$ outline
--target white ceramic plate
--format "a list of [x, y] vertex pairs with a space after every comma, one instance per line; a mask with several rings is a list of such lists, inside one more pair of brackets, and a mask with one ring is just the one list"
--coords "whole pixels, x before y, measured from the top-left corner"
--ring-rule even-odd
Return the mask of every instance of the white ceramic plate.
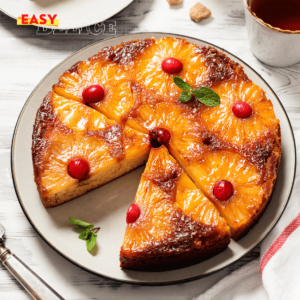
[[74, 29], [92, 25], [103, 21], [113, 16], [125, 8], [135, 0], [115, 0], [111, 1], [103, 0], [20, 0], [0, 0], [0, 10], [12, 18], [16, 19], [23, 14], [27, 14], [30, 18], [34, 13], [37, 18], [42, 14], [50, 14], [52, 15], [57, 14], [57, 19], [59, 19], [59, 26], [52, 28], [63, 29]]
[[[81, 50], [69, 57], [57, 66], [40, 82], [27, 101], [20, 115], [15, 131], [12, 147], [12, 174], [18, 198], [25, 213], [32, 225], [46, 242], [59, 253], [70, 261], [88, 271], [113, 279], [130, 283], [145, 284], [167, 284], [187, 281], [204, 276], [221, 269], [236, 261], [253, 249], [271, 230], [281, 216], [288, 201], [293, 186], [296, 162], [296, 155], [294, 138], [289, 120], [281, 103], [267, 83], [253, 70], [239, 59], [226, 52], [228, 56], [242, 65], [250, 78], [267, 92], [267, 97], [272, 101], [276, 115], [280, 120], [281, 124], [283, 153], [276, 187], [269, 205], [259, 222], [243, 239], [238, 242], [231, 241], [227, 250], [220, 254], [199, 264], [177, 270], [165, 272], [144, 272], [121, 270], [119, 266], [119, 251], [122, 243], [126, 225], [125, 218], [127, 208], [134, 200], [136, 191], [144, 168], [140, 168], [104, 186], [59, 207], [48, 209], [44, 208], [38, 194], [34, 181], [31, 154], [31, 140], [33, 125], [37, 111], [44, 97], [61, 74], [72, 66], [78, 61], [82, 61], [93, 55], [103, 47], [115, 45], [138, 38], [143, 39], [148, 37], [179, 36], [165, 33], [141, 33], [117, 37], [99, 42]], [[82, 219], [101, 227], [97, 241], [97, 249], [91, 254], [86, 251], [84, 242], [78, 239], [78, 235], [68, 221], [70, 216]], [[208, 45], [207, 43], [196, 39], [185, 37], [188, 41], [201, 45]]]

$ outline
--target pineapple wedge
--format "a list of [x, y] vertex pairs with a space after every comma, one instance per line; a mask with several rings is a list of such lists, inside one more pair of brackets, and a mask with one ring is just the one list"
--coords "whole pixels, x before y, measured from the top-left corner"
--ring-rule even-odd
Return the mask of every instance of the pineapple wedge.
[[215, 207], [194, 184], [170, 155], [166, 147], [162, 146], [156, 149], [152, 148], [146, 168], [141, 180], [136, 196], [135, 203], [140, 208], [141, 214], [136, 222], [128, 224], [120, 254], [121, 267], [129, 269], [142, 269], [161, 270], [177, 268], [192, 263], [198, 262], [220, 252], [226, 248], [230, 241], [230, 229]]

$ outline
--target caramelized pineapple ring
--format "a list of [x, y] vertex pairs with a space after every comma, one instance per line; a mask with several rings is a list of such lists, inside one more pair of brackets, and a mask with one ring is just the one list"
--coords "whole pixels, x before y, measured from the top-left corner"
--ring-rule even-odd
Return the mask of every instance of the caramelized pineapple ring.
[[131, 82], [129, 79], [127, 74], [116, 64], [107, 62], [96, 57], [96, 58], [88, 60], [84, 62], [79, 62], [59, 78], [59, 83], [53, 86], [53, 91], [59, 95], [69, 99], [73, 99], [83, 103], [82, 94], [84, 89], [92, 85], [101, 85], [104, 89], [104, 97], [100, 102], [90, 104], [91, 106], [108, 117], [119, 122], [122, 115], [128, 111], [132, 104]]
[[144, 249], [150, 252], [146, 255], [152, 256], [181, 251], [190, 251], [195, 247], [201, 248], [204, 244], [200, 240], [193, 242], [193, 238], [199, 239], [199, 237], [212, 236], [216, 239], [225, 237], [229, 240], [229, 229], [225, 221], [219, 214], [217, 210], [214, 206], [200, 191], [169, 154], [167, 149], [162, 146], [156, 149], [152, 148], [146, 168], [141, 180], [136, 196], [135, 203], [140, 208], [141, 214], [137, 221], [127, 225], [127, 227], [121, 252], [121, 255], [131, 255], [135, 250], [137, 255], [141, 255]]
[[[182, 91], [174, 84], [173, 79], [174, 76], [178, 76], [193, 86], [199, 85], [203, 81], [203, 77], [206, 70], [205, 61], [204, 57], [199, 52], [198, 47], [182, 39], [175, 39], [170, 37], [166, 37], [158, 40], [142, 52], [135, 60], [135, 81], [143, 85], [147, 88], [153, 89], [160, 95], [173, 99], [177, 99], [179, 95]], [[183, 69], [178, 74], [169, 74], [162, 70], [162, 61], [167, 58], [177, 58], [183, 65]]]
[[50, 146], [46, 149], [45, 149], [43, 165], [43, 172], [41, 175], [41, 184], [44, 188], [45, 196], [49, 196], [53, 195], [62, 188], [66, 189], [78, 185], [78, 180], [71, 177], [68, 172], [68, 163], [74, 158], [81, 158], [88, 162], [90, 169], [89, 176], [93, 176], [103, 169], [104, 165], [108, 162], [115, 160], [111, 157], [110, 152], [105, 143], [105, 142], [96, 137], [90, 137], [79, 134], [76, 135], [72, 134], [64, 134], [58, 130], [56, 130], [49, 134], [49, 142]]
[[[187, 172], [201, 190], [215, 205], [221, 214], [226, 220], [232, 231], [233, 237], [236, 239], [252, 225], [251, 219], [257, 216], [266, 203], [265, 202], [264, 188], [261, 183], [261, 177], [256, 168], [245, 159], [239, 155], [232, 152], [223, 151], [208, 153], [203, 156], [203, 160], [193, 163], [187, 168]], [[221, 201], [216, 198], [213, 191], [216, 183], [222, 180], [227, 180], [233, 185], [234, 191], [233, 196], [226, 201]], [[243, 228], [245, 224], [248, 228]]]
[[[201, 110], [202, 118], [207, 127], [212, 133], [216, 133], [221, 140], [239, 145], [256, 140], [268, 132], [277, 132], [278, 128], [279, 120], [276, 119], [271, 101], [267, 99], [263, 90], [252, 82], [238, 81], [228, 81], [214, 87], [214, 91], [220, 95], [221, 99], [221, 104], [216, 107], [209, 107], [202, 105]], [[242, 101], [248, 103], [252, 109], [252, 114], [247, 119], [242, 119], [235, 116], [232, 111], [232, 106], [237, 101]]]

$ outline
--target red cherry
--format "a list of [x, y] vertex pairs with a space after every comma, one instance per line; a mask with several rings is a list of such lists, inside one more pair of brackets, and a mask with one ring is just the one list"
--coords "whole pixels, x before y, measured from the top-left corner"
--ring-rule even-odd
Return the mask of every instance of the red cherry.
[[224, 201], [228, 200], [232, 196], [234, 192], [232, 183], [228, 181], [224, 180], [220, 180], [222, 181], [218, 181], [215, 186], [213, 192], [215, 196], [218, 200]]
[[84, 159], [78, 158], [73, 158], [69, 164], [68, 169], [69, 175], [74, 178], [80, 180], [84, 180], [88, 176], [90, 169], [89, 165]]
[[163, 71], [164, 71], [169, 74], [179, 73], [182, 69], [183, 68], [183, 64], [178, 59], [174, 58], [166, 58], [162, 63], [162, 67]]
[[138, 219], [140, 215], [140, 211], [139, 207], [135, 204], [131, 204], [128, 209], [126, 217], [126, 221], [129, 225], [129, 223], [133, 223]]
[[171, 138], [171, 134], [170, 133], [167, 129], [163, 128], [156, 128], [150, 131], [150, 135], [151, 143], [152, 147], [157, 148], [161, 146], [162, 145], [168, 146]]
[[252, 114], [252, 110], [251, 106], [247, 103], [242, 101], [238, 101], [234, 103], [232, 107], [232, 111], [235, 116], [242, 119], [247, 118]]
[[92, 85], [85, 89], [82, 93], [82, 97], [85, 103], [92, 103], [99, 102], [104, 96], [104, 88], [99, 85]]

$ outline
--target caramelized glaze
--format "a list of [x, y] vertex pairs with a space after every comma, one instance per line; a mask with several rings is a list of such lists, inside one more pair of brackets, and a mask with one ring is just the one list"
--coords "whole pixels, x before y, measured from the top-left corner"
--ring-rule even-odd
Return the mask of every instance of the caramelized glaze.
[[149, 39], [130, 41], [125, 43], [121, 43], [121, 44], [115, 47], [106, 47], [99, 51], [98, 56], [97, 56], [96, 56], [91, 59], [96, 59], [100, 57], [106, 60], [121, 64], [122, 65], [127, 64], [131, 62], [135, 59], [137, 55], [144, 51], [147, 47], [151, 46], [155, 41], [155, 39], [151, 38], [147, 38]]
[[143, 175], [146, 179], [150, 180], [167, 194], [169, 195], [173, 195], [173, 197], [176, 190], [176, 186], [178, 182], [178, 176], [179, 178], [181, 172], [176, 169], [169, 172], [157, 172], [148, 173]]
[[227, 56], [225, 54], [218, 51], [215, 48], [203, 46], [198, 48], [196, 52], [205, 57], [205, 65], [207, 69], [206, 73], [206, 77], [202, 85], [211, 87], [222, 83], [231, 80], [242, 80], [246, 82], [250, 82], [247, 76], [244, 72], [242, 67], [238, 64], [233, 61]]
[[121, 160], [125, 158], [125, 151], [123, 143], [123, 131], [124, 127], [123, 127], [118, 124], [114, 124], [105, 129], [94, 131], [89, 131], [88, 130], [87, 135], [92, 136], [96, 136], [98, 137], [106, 143], [109, 149], [111, 156], [117, 159], [117, 160]]

